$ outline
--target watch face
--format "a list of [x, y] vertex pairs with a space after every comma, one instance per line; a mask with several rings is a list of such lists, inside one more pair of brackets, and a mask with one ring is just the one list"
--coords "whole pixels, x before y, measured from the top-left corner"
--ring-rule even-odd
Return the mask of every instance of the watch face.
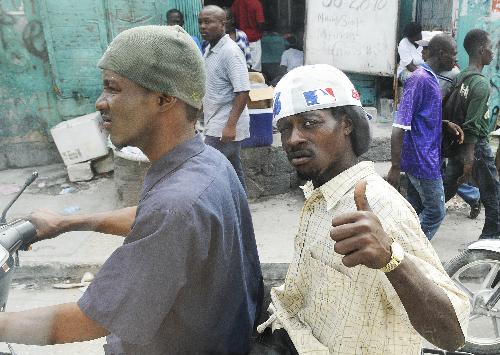
[[393, 243], [391, 246], [393, 256], [399, 261], [402, 261], [404, 257], [404, 251], [400, 244], [396, 242], [393, 242]]

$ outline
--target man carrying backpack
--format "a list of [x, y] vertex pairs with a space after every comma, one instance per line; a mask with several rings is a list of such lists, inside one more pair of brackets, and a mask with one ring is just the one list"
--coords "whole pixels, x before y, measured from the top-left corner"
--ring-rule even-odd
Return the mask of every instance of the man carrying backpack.
[[[492, 43], [487, 32], [479, 29], [473, 29], [467, 33], [464, 39], [464, 47], [469, 56], [469, 66], [457, 76], [454, 90], [459, 90], [459, 98], [454, 105], [462, 110], [463, 120], [462, 128], [464, 133], [464, 143], [460, 148], [459, 154], [449, 159], [444, 179], [445, 197], [447, 201], [456, 194], [458, 184], [466, 182], [472, 177], [480, 191], [481, 201], [485, 208], [485, 220], [480, 239], [500, 238], [500, 184], [496, 168], [494, 155], [490, 148], [488, 136], [492, 127], [488, 104], [490, 93], [490, 87], [488, 79], [481, 74], [484, 66], [490, 64], [493, 58]], [[445, 111], [448, 104], [445, 103]]]
[[456, 44], [452, 37], [448, 35], [440, 34], [433, 37], [429, 44], [429, 57], [425, 64], [421, 65], [405, 82], [403, 94], [398, 110], [398, 114], [394, 121], [391, 138], [391, 168], [388, 173], [387, 181], [397, 189], [399, 186], [400, 172], [404, 171], [409, 181], [407, 193], [407, 198], [419, 216], [421, 227], [426, 236], [430, 240], [436, 232], [445, 216], [445, 200], [441, 170], [441, 154], [442, 126], [445, 122], [444, 128], [453, 132], [454, 135], [460, 135], [459, 127], [448, 121], [442, 121], [442, 99], [439, 83], [435, 73], [452, 69], [456, 61]]

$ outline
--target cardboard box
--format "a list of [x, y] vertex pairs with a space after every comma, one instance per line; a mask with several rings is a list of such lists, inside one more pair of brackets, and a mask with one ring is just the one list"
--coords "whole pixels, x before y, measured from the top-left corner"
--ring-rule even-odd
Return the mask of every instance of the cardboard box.
[[108, 154], [107, 139], [108, 133], [103, 129], [101, 124], [102, 120], [99, 112], [95, 112], [87, 115], [82, 116], [66, 121], [60, 123], [51, 129], [51, 133], [58, 150], [66, 166], [82, 162], [104, 156]]
[[252, 83], [260, 83], [265, 84], [265, 79], [262, 73], [258, 72], [249, 72], [249, 81]]
[[249, 93], [249, 100], [247, 104], [249, 109], [264, 109], [272, 107], [272, 102], [274, 90], [274, 87], [270, 86], [270, 87], [251, 89]]

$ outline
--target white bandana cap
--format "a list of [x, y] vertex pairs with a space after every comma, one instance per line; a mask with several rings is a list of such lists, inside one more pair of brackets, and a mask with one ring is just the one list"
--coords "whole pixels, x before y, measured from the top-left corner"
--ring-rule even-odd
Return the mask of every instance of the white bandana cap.
[[416, 43], [420, 46], [425, 47], [427, 47], [428, 46], [430, 41], [435, 35], [441, 34], [444, 32], [440, 31], [422, 31], [422, 39], [415, 42]]
[[[315, 65], [307, 65], [295, 68], [286, 74], [278, 83], [274, 91], [273, 104], [273, 120], [275, 124], [279, 119], [309, 111], [318, 110], [327, 108], [352, 105], [362, 107], [360, 99], [360, 95], [346, 75], [340, 70], [330, 65], [324, 64], [317, 64]], [[371, 120], [371, 116], [367, 114], [367, 118]]]

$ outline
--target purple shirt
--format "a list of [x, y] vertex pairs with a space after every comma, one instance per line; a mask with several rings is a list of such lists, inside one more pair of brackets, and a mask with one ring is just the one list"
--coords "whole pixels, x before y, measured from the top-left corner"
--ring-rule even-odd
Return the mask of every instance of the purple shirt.
[[405, 129], [401, 153], [401, 170], [419, 179], [441, 179], [441, 151], [442, 113], [441, 93], [438, 79], [429, 66], [423, 64], [409, 76], [405, 83], [402, 99], [398, 108], [398, 114], [392, 126]]

